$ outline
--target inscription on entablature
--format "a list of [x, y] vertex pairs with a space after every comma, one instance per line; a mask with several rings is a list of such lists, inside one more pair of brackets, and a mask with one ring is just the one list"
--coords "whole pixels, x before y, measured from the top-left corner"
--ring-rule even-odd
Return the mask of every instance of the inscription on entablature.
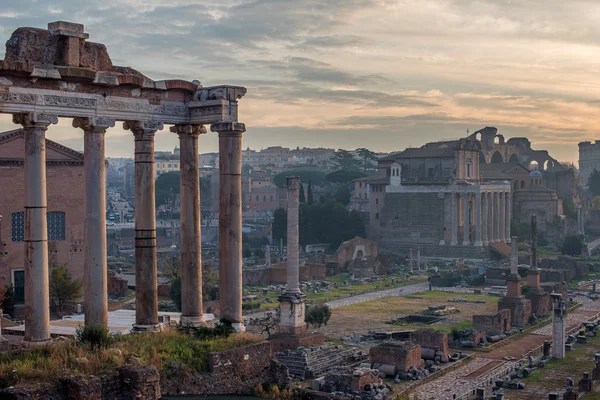
[[172, 115], [179, 116], [188, 116], [188, 110], [187, 106], [181, 105], [163, 104], [158, 106], [154, 106], [153, 113], [156, 114]]
[[129, 102], [109, 99], [103, 101], [99, 103], [99, 108], [106, 109], [125, 111], [140, 112], [152, 112], [152, 106], [149, 104], [140, 103], [136, 102]]
[[191, 116], [200, 115], [209, 115], [220, 114], [223, 112], [223, 108], [225, 108], [221, 105], [216, 105], [218, 106], [209, 106], [193, 108], [190, 109], [190, 114]]
[[0, 101], [5, 102], [17, 103], [26, 104], [35, 104], [36, 98], [35, 94], [12, 93], [4, 93], [0, 92]]
[[97, 101], [94, 99], [74, 97], [53, 95], [43, 95], [43, 101], [45, 105], [65, 107], [84, 108], [95, 109]]

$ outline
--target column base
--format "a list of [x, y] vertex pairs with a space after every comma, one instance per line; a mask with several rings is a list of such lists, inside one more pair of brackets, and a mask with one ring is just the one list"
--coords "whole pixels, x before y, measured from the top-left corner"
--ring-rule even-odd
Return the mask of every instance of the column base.
[[180, 322], [183, 328], [184, 327], [198, 327], [203, 326], [205, 322], [203, 317], [201, 316], [181, 316], [180, 318]]
[[511, 243], [511, 239], [509, 237], [507, 240], [506, 238], [506, 243], [510, 244]]
[[457, 241], [451, 241], [450, 244], [451, 246], [455, 246], [459, 244], [458, 243]]
[[131, 331], [133, 333], [153, 333], [160, 332], [161, 328], [160, 324], [152, 325], [143, 325], [133, 324], [133, 327]]
[[465, 241], [461, 244], [464, 246], [468, 246], [472, 244], [468, 241]]
[[446, 244], [445, 240], [441, 239], [443, 240], [440, 240], [439, 244], [440, 246], [444, 246]]
[[482, 241], [476, 241], [474, 244], [474, 246], [478, 247], [482, 247], [483, 245]]
[[486, 240], [482, 242], [483, 247], [484, 246], [488, 246], [489, 242]]
[[[20, 343], [25, 347], [37, 347], [44, 346], [53, 342], [52, 338], [49, 339], [33, 341], [32, 341], [25, 339], [21, 340]], [[8, 339], [3, 338], [1, 338], [5, 340], [0, 340], [0, 342], [1, 342]]]
[[240, 323], [232, 323], [231, 325], [236, 333], [241, 333], [246, 331], [246, 329], [243, 323], [239, 322]]

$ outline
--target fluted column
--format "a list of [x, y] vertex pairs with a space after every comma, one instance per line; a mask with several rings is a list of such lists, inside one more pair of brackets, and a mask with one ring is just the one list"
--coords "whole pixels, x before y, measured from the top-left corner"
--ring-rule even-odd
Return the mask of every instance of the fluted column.
[[469, 205], [469, 197], [468, 193], [462, 193], [461, 195], [463, 203], [463, 224], [464, 228], [463, 233], [463, 246], [466, 246], [470, 244], [469, 237], [470, 230]]
[[[13, 122], [22, 125], [24, 129], [25, 147], [24, 167], [25, 183], [24, 237], [25, 247], [25, 325], [24, 340], [30, 342], [41, 342], [50, 340], [49, 272], [48, 267], [46, 170], [46, 153], [45, 134], [49, 124], [57, 124], [57, 116], [37, 113], [13, 114]], [[9, 187], [2, 190], [10, 190]]]
[[493, 192], [487, 192], [486, 197], [487, 197], [488, 219], [487, 217], [488, 233], [488, 243], [490, 243], [494, 242], [494, 222], [493, 211], [494, 207], [493, 196]]
[[481, 192], [477, 192], [475, 195], [476, 200], [475, 211], [475, 241], [474, 246], [482, 246], [481, 229], [481, 215], [482, 209], [481, 200], [482, 202], [481, 196]]
[[454, 192], [451, 192], [451, 201], [452, 213], [451, 240], [451, 245], [454, 246], [458, 244], [458, 213], [457, 198], [458, 194]]
[[242, 134], [245, 130], [245, 124], [234, 122], [219, 122], [211, 125], [211, 131], [219, 133], [219, 162], [220, 176], [219, 199], [219, 294], [221, 318], [231, 323], [237, 331], [245, 331], [242, 316], [242, 198], [241, 178], [242, 158]]
[[505, 196], [505, 236], [507, 243], [511, 243], [511, 226], [512, 210], [512, 206], [511, 193], [506, 191]]
[[200, 189], [200, 181], [198, 151], [198, 141], [199, 135], [207, 132], [205, 126], [184, 124], [171, 127], [171, 131], [178, 134], [180, 142], [180, 225], [180, 241], [182, 274], [181, 283], [181, 324], [185, 327], [197, 327], [203, 324], [202, 285], [201, 230]]
[[505, 193], [500, 191], [499, 196], [499, 207], [498, 205], [499, 213], [498, 219], [499, 221], [499, 241], [504, 242], [506, 242], [506, 238], [505, 233], [506, 232], [505, 225], [506, 220], [505, 219]]
[[489, 192], [484, 192], [480, 195], [482, 195], [482, 228], [481, 226], [482, 234], [482, 245], [487, 246], [488, 244], [488, 219], [489, 221], [488, 214], [488, 200]]
[[159, 328], [158, 319], [157, 270], [156, 239], [155, 194], [154, 165], [154, 138], [156, 131], [163, 129], [163, 123], [152, 121], [128, 121], [123, 124], [125, 130], [131, 130], [135, 138], [135, 258], [136, 280], [136, 317], [133, 329], [140, 332], [155, 331]]
[[84, 118], [74, 118], [72, 125], [76, 128], [81, 128], [84, 132], [84, 160], [85, 182], [85, 242], [84, 277], [84, 320], [86, 326], [108, 326], [107, 255], [106, 226], [106, 185], [105, 162], [105, 135], [107, 128], [115, 126], [115, 120], [91, 117]]
[[493, 192], [493, 241], [497, 243], [500, 239], [499, 232], [499, 193], [497, 192]]

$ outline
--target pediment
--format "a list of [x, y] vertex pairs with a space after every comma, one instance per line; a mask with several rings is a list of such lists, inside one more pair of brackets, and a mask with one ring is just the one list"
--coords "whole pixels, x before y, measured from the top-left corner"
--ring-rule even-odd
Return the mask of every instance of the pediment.
[[[24, 133], [22, 129], [17, 130], [1, 133], [0, 134], [0, 159], [9, 160], [23, 160], [25, 152], [25, 142]], [[83, 154], [46, 138], [46, 160], [49, 162], [77, 162], [81, 163], [84, 159]]]

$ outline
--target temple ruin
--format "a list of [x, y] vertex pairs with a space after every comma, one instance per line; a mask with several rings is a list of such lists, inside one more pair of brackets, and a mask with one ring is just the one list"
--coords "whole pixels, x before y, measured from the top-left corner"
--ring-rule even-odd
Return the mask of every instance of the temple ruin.
[[200, 188], [198, 176], [198, 136], [207, 132], [206, 125], [219, 135], [220, 173], [219, 212], [220, 300], [221, 318], [231, 323], [239, 331], [244, 330], [242, 319], [241, 208], [241, 153], [244, 124], [238, 122], [238, 101], [246, 92], [245, 87], [233, 86], [204, 87], [198, 81], [168, 80], [154, 81], [132, 68], [113, 65], [105, 45], [90, 42], [82, 24], [59, 21], [48, 24], [48, 29], [18, 28], [6, 44], [6, 56], [0, 63], [0, 113], [12, 114], [14, 123], [23, 126], [25, 141], [25, 219], [24, 240], [26, 245], [25, 270], [25, 341], [41, 343], [50, 339], [48, 244], [46, 214], [46, 131], [61, 118], [72, 118], [73, 126], [82, 130], [84, 137], [85, 199], [85, 272], [84, 277], [85, 325], [107, 325], [106, 195], [105, 182], [105, 133], [119, 121], [123, 123], [123, 128], [132, 132], [135, 149], [135, 205], [136, 321], [133, 328], [137, 331], [154, 331], [158, 329], [156, 232], [154, 174], [154, 136], [167, 124], [180, 138], [181, 185], [182, 325], [197, 326], [203, 323], [200, 218]]

